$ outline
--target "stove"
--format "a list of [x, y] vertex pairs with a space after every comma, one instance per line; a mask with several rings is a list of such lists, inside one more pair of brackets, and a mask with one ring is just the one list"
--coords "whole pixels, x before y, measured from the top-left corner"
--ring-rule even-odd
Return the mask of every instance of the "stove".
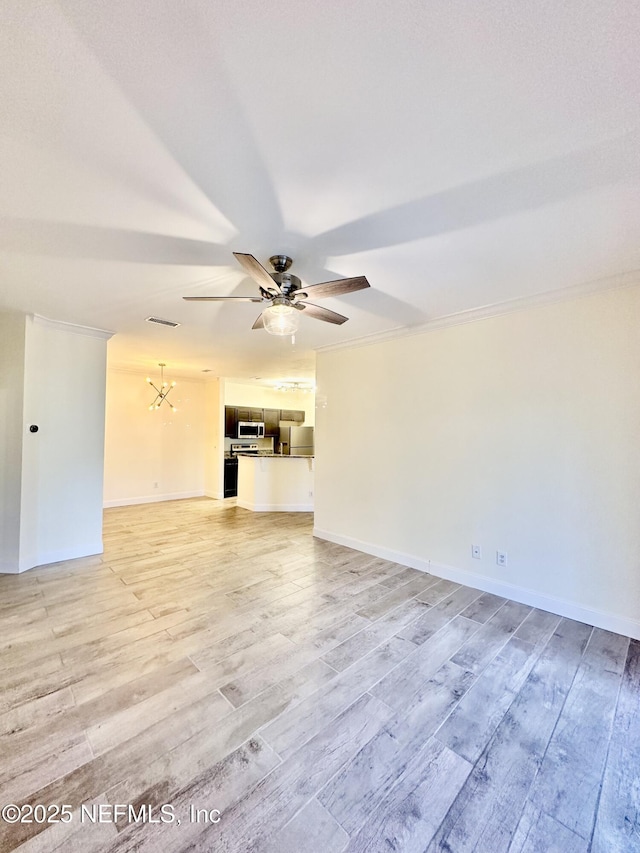
[[259, 455], [259, 448], [257, 444], [236, 444], [232, 443], [230, 449], [232, 457], [240, 453], [250, 454], [255, 455]]

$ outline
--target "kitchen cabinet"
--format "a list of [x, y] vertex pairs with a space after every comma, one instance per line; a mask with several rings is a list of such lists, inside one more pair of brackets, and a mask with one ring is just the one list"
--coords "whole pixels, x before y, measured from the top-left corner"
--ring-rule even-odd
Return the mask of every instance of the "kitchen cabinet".
[[246, 407], [237, 407], [237, 420], [244, 422], [264, 422], [264, 410], [260, 408]]
[[296, 424], [300, 424], [304, 423], [305, 417], [305, 412], [302, 410], [286, 410], [282, 409], [280, 413], [280, 420], [290, 422], [295, 422]]
[[272, 437], [277, 439], [279, 435], [279, 421], [285, 421], [291, 424], [303, 424], [305, 420], [305, 414], [304, 410], [266, 409], [246, 406], [242, 407], [225, 406], [225, 437], [237, 439], [238, 429], [238, 422], [265, 422], [265, 437]]
[[225, 406], [225, 437], [232, 438], [236, 438], [237, 436], [238, 411], [236, 407]]
[[238, 471], [238, 457], [233, 458], [225, 458], [224, 463], [224, 498], [237, 496]]
[[279, 432], [280, 410], [272, 409], [264, 409], [265, 437], [279, 438]]

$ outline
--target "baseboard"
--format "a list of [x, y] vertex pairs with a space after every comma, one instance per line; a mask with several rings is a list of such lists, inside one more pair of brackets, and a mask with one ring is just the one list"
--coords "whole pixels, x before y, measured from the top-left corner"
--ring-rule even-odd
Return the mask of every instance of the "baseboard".
[[202, 490], [198, 491], [175, 493], [159, 495], [143, 496], [132, 498], [125, 498], [106, 501], [103, 502], [103, 508], [107, 508], [160, 502], [185, 499], [197, 497], [204, 497], [206, 493]]
[[313, 503], [307, 504], [254, 504], [238, 499], [237, 504], [238, 507], [256, 512], [313, 512], [314, 508]]
[[102, 539], [96, 542], [66, 549], [59, 549], [38, 554], [34, 560], [22, 565], [16, 570], [11, 570], [7, 573], [21, 573], [37, 567], [79, 558], [98, 555], [103, 553], [104, 549]]
[[640, 640], [640, 621], [588, 607], [527, 588], [501, 581], [470, 571], [414, 556], [314, 527], [313, 534], [318, 538], [338, 544], [406, 566], [430, 573], [442, 578], [503, 597], [599, 628]]

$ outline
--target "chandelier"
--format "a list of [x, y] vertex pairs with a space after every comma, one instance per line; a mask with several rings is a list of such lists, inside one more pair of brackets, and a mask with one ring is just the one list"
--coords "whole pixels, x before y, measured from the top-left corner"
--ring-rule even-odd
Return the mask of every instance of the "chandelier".
[[282, 381], [274, 385], [275, 390], [286, 392], [289, 391], [293, 392], [297, 391], [305, 393], [315, 392], [315, 385], [312, 383], [308, 383], [292, 381]]
[[146, 381], [156, 392], [156, 397], [153, 402], [149, 407], [150, 411], [159, 409], [162, 403], [166, 401], [174, 413], [177, 410], [167, 398], [172, 388], [176, 385], [175, 381], [171, 382], [170, 384], [164, 380], [164, 371], [165, 363], [158, 363], [161, 369], [160, 388], [155, 385], [150, 377], [146, 377]]

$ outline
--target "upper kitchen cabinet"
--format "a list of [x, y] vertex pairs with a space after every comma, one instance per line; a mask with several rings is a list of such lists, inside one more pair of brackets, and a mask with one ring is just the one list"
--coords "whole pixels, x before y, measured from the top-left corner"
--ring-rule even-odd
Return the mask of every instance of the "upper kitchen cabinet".
[[289, 422], [293, 422], [297, 424], [302, 424], [305, 420], [305, 412], [302, 410], [286, 410], [282, 409], [280, 412], [280, 420]]
[[237, 420], [244, 422], [264, 422], [264, 411], [262, 408], [242, 407], [237, 407]]
[[305, 410], [294, 410], [266, 409], [250, 407], [241, 407], [225, 406], [225, 438], [238, 438], [238, 422], [265, 422], [265, 437], [279, 438], [280, 420], [292, 424], [299, 425], [305, 422]]
[[265, 437], [270, 437], [279, 438], [279, 432], [280, 410], [274, 409], [264, 409]]
[[238, 411], [235, 407], [225, 406], [225, 437], [232, 438], [236, 438], [237, 436]]

